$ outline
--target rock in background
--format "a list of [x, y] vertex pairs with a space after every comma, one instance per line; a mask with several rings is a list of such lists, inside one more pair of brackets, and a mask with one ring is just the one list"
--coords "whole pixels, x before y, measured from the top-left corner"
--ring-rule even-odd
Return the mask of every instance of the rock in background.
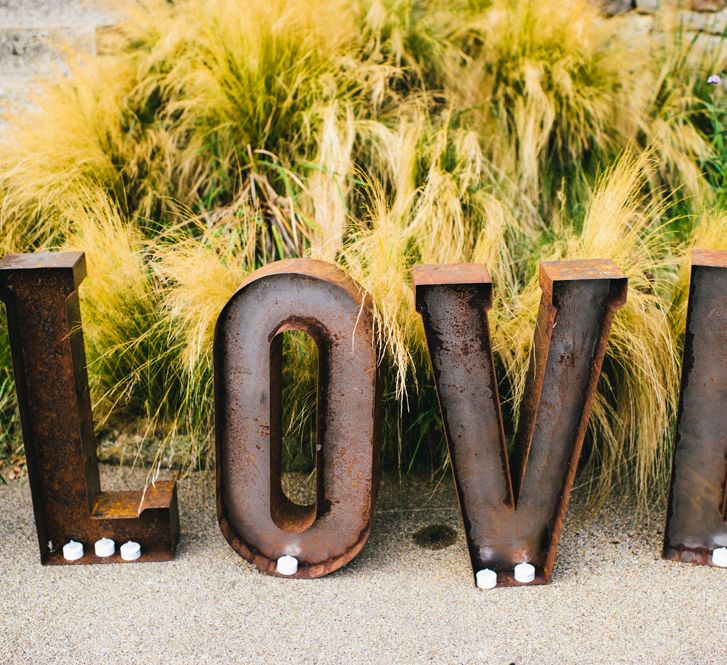
[[727, 0], [600, 0], [596, 0], [601, 6], [606, 16], [621, 16], [625, 14], [636, 13], [644, 15], [655, 15], [662, 11], [678, 12], [680, 18], [690, 30], [716, 35], [722, 35], [727, 29]]
[[602, 5], [604, 14], [609, 17], [620, 15], [629, 12], [636, 7], [636, 0], [606, 0], [606, 2], [601, 3]]
[[689, 9], [699, 12], [717, 12], [727, 7], [727, 0], [692, 0], [689, 4]]

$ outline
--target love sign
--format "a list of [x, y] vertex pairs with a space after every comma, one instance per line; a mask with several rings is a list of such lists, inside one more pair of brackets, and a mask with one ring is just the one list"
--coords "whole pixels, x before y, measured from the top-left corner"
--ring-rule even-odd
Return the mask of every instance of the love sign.
[[[236, 552], [268, 574], [297, 578], [321, 577], [342, 567], [357, 555], [369, 535], [379, 474], [379, 381], [370, 298], [333, 264], [297, 258], [269, 265], [253, 273], [222, 310], [215, 333], [215, 410], [217, 453], [217, 514], [222, 533]], [[542, 297], [534, 335], [534, 350], [512, 455], [506, 449], [487, 315], [492, 303], [492, 283], [484, 265], [414, 267], [415, 300], [423, 321], [475, 578], [481, 587], [546, 583], [550, 580], [613, 316], [626, 297], [627, 279], [611, 261], [543, 262], [540, 275]], [[161, 481], [141, 492], [101, 492], [77, 289], [86, 272], [83, 253], [9, 255], [0, 262], [0, 297], [5, 304], [41, 558], [43, 564], [170, 560], [174, 556], [179, 530], [175, 483]], [[681, 398], [663, 557], [686, 562], [727, 567], [727, 312], [727, 252], [697, 252], [693, 255]], [[313, 506], [300, 506], [287, 499], [281, 486], [282, 334], [290, 329], [308, 332], [318, 347], [317, 493]], [[118, 555], [113, 543], [127, 541]]]

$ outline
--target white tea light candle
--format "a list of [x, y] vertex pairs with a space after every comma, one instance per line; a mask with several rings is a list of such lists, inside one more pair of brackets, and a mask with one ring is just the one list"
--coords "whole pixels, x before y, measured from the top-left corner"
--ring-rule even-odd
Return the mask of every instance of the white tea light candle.
[[297, 572], [298, 566], [298, 560], [294, 557], [286, 555], [279, 558], [277, 562], [277, 573], [284, 575], [293, 575]]
[[528, 563], [522, 563], [515, 566], [514, 571], [514, 576], [516, 580], [521, 583], [528, 583], [533, 581], [535, 577], [535, 570], [534, 566]]
[[63, 555], [64, 559], [71, 561], [77, 560], [83, 557], [84, 553], [84, 549], [82, 543], [72, 540], [68, 540], [70, 541], [63, 546]]
[[141, 554], [141, 548], [139, 543], [132, 541], [128, 541], [121, 546], [120, 550], [121, 558], [126, 561], [131, 561], [135, 560], [139, 558]]
[[94, 548], [96, 556], [103, 557], [107, 557], [113, 555], [115, 552], [115, 544], [113, 540], [106, 538], [101, 538], [95, 542]]
[[496, 572], [490, 569], [484, 569], [476, 572], [476, 584], [479, 589], [492, 589], [496, 587], [497, 583], [497, 576]]
[[721, 547], [714, 550], [712, 556], [712, 563], [716, 566], [720, 567], [727, 568], [727, 547]]

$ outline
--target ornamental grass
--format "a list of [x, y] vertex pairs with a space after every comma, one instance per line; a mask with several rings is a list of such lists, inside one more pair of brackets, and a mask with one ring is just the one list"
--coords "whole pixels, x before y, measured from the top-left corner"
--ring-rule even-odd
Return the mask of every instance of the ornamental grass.
[[[63, 248], [86, 251], [90, 275], [81, 287], [82, 311], [97, 427], [121, 442], [122, 452], [189, 469], [208, 466], [213, 456], [212, 338], [217, 315], [248, 274], [280, 258], [308, 256], [336, 263], [372, 294], [384, 386], [384, 461], [402, 472], [446, 470], [448, 461], [420, 319], [414, 309], [410, 270], [415, 263], [483, 262], [494, 280], [495, 304], [489, 316], [507, 431], [515, 432], [539, 300], [537, 262], [551, 259], [612, 258], [629, 277], [628, 302], [616, 316], [598, 388], [580, 478], [597, 500], [626, 489], [645, 502], [665, 490], [675, 420], [690, 246], [727, 248], [724, 89], [706, 81], [724, 69], [727, 49], [702, 47], [676, 24], [668, 32], [634, 38], [584, 0], [248, 0], [145, 0], [120, 6], [126, 19], [103, 37], [96, 55], [67, 50], [66, 71], [44, 80], [28, 106], [7, 110], [0, 140], [0, 221], [4, 253]], [[284, 371], [286, 468], [308, 470], [314, 457], [316, 349], [304, 334], [286, 334]], [[0, 407], [5, 455], [18, 450], [19, 434], [6, 333], [0, 342]]]

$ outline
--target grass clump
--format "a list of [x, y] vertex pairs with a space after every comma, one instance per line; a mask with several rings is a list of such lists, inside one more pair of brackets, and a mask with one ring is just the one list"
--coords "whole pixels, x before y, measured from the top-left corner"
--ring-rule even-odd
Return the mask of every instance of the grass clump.
[[[485, 262], [494, 278], [496, 302], [490, 316], [506, 420], [515, 429], [538, 303], [537, 264], [542, 259], [611, 257], [630, 278], [629, 301], [616, 317], [594, 409], [583, 477], [601, 498], [618, 487], [633, 487], [642, 499], [664, 487], [675, 412], [687, 248], [694, 243], [720, 243], [725, 188], [724, 91], [705, 82], [725, 66], [722, 51], [704, 52], [676, 26], [671, 34], [632, 39], [585, 0], [559, 2], [434, 0], [287, 1], [146, 0], [123, 5], [127, 18], [104, 42], [97, 57], [68, 53], [69, 76], [56, 76], [42, 86], [32, 108], [8, 113], [0, 145], [0, 218], [5, 252], [70, 247], [87, 251], [90, 275], [81, 292], [94, 401], [103, 423], [136, 423], [144, 438], [156, 440], [157, 461], [176, 459], [192, 467], [209, 463], [213, 413], [211, 341], [218, 311], [252, 270], [282, 257], [311, 256], [336, 263], [372, 294], [385, 386], [385, 460], [403, 470], [442, 468], [447, 462], [420, 321], [413, 307], [411, 268], [414, 263]], [[291, 465], [301, 469], [312, 460], [315, 347], [293, 336], [286, 340], [286, 452]], [[0, 390], [0, 414], [12, 417], [12, 386], [8, 379]], [[2, 354], [0, 371], [10, 378], [7, 354]]]

